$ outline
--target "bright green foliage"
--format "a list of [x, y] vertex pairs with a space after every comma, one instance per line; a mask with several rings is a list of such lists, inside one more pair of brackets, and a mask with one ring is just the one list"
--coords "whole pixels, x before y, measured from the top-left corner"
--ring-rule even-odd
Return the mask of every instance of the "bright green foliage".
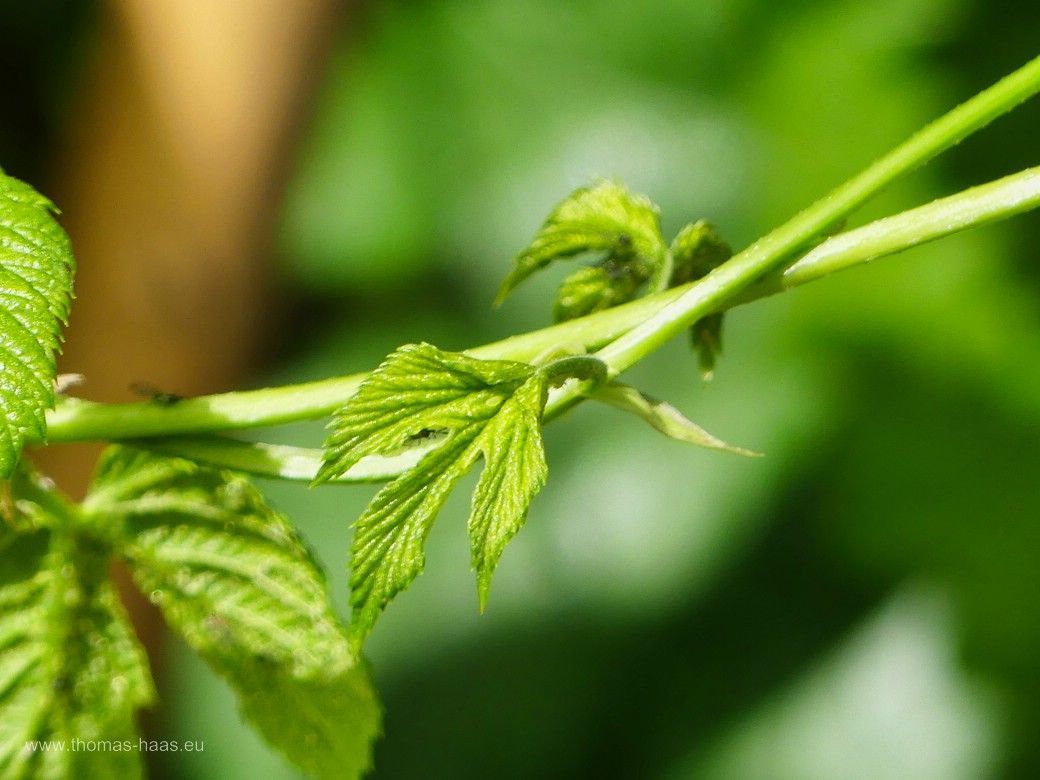
[[[671, 250], [674, 266], [671, 285], [679, 285], [702, 278], [731, 257], [733, 251], [721, 238], [712, 224], [703, 219], [684, 227], [676, 236], [671, 245]], [[721, 352], [722, 312], [706, 316], [694, 323], [689, 330], [691, 343], [698, 356], [699, 367], [705, 379], [711, 378], [717, 358]]]
[[72, 292], [74, 262], [68, 237], [52, 216], [56, 209], [50, 201], [22, 182], [6, 175], [0, 169], [0, 419], [0, 478], [12, 473], [26, 438], [41, 440], [45, 434], [45, 410], [53, 406], [55, 399], [53, 383], [56, 374], [55, 353], [61, 344], [60, 327], [67, 320]]
[[545, 382], [537, 376], [521, 386], [487, 425], [481, 435], [479, 443], [485, 458], [485, 467], [474, 494], [472, 512], [469, 522], [472, 561], [478, 575], [478, 588], [481, 610], [486, 607], [493, 572], [508, 541], [517, 533], [524, 521], [531, 501], [546, 482], [548, 473], [540, 430], [541, 414], [545, 401]]
[[[7, 778], [134, 778], [142, 774], [135, 717], [136, 709], [151, 702], [153, 694], [147, 663], [108, 576], [109, 549], [104, 542], [91, 536], [79, 521], [78, 511], [31, 477], [19, 473], [13, 490], [20, 496], [10, 522], [0, 521], [0, 694], [0, 776]], [[112, 742], [111, 749], [74, 749], [73, 740]]]
[[371, 630], [381, 612], [396, 594], [407, 587], [424, 568], [424, 543], [437, 514], [456, 483], [472, 465], [475, 457], [472, 447], [485, 418], [457, 431], [443, 444], [432, 451], [415, 467], [381, 489], [355, 524], [351, 553], [351, 638], [358, 646]]
[[687, 418], [675, 407], [665, 402], [657, 400], [628, 385], [613, 383], [597, 390], [592, 396], [595, 399], [638, 416], [664, 435], [677, 440], [703, 447], [722, 450], [746, 456], [758, 456], [756, 452], [729, 445], [711, 434]]
[[107, 451], [83, 509], [88, 519], [114, 527], [138, 585], [159, 606], [168, 622], [239, 692], [244, 713], [270, 741], [301, 767], [319, 777], [356, 777], [370, 765], [372, 740], [380, 731], [380, 711], [365, 668], [356, 658], [327, 600], [323, 574], [287, 519], [267, 506], [259, 492], [244, 478], [179, 459], [156, 456], [121, 446]]
[[[666, 248], [661, 233], [657, 206], [644, 196], [631, 194], [620, 184], [605, 180], [590, 187], [577, 190], [555, 208], [530, 245], [516, 259], [498, 294], [496, 303], [500, 303], [519, 283], [554, 260], [589, 251], [606, 252], [605, 257], [597, 264], [580, 269], [565, 279], [557, 291], [553, 311], [554, 320], [560, 322], [580, 317], [634, 300], [647, 283], [652, 293], [699, 279], [730, 258], [733, 253], [710, 222], [702, 220], [687, 225], [677, 234], [670, 247]], [[692, 325], [689, 332], [703, 376], [710, 380], [721, 347], [722, 313], [707, 315]]]
[[609, 259], [600, 265], [583, 267], [565, 279], [557, 292], [554, 304], [553, 317], [555, 321], [560, 322], [580, 317], [633, 300], [646, 279], [632, 264]]
[[390, 355], [361, 386], [356, 395], [334, 417], [319, 482], [343, 474], [364, 456], [390, 454], [432, 433], [445, 433], [445, 438], [414, 467], [381, 489], [356, 523], [351, 555], [352, 638], [358, 643], [368, 634], [383, 608], [423, 570], [424, 543], [437, 514], [453, 487], [482, 453], [486, 466], [475, 493], [469, 530], [481, 604], [486, 603], [490, 579], [504, 547], [524, 522], [529, 504], [547, 478], [539, 422], [545, 401], [546, 378], [528, 364], [503, 361], [482, 361], [460, 354], [443, 352], [428, 344], [406, 345]]
[[434, 434], [450, 430], [478, 419], [487, 419], [496, 413], [505, 399], [534, 374], [532, 366], [518, 362], [480, 360], [456, 353], [444, 352], [429, 344], [405, 345], [394, 352], [366, 378], [357, 392], [335, 416], [330, 426], [332, 432], [325, 443], [326, 451], [325, 462], [315, 481], [322, 482], [334, 475], [345, 473], [364, 456], [376, 454], [391, 454]]
[[658, 209], [647, 197], [631, 193], [621, 184], [604, 179], [590, 187], [578, 189], [556, 206], [531, 243], [515, 260], [513, 267], [501, 286], [496, 300], [498, 304], [522, 281], [554, 260], [586, 252], [604, 252], [606, 260], [618, 268], [626, 266], [633, 277], [645, 282], [663, 263], [668, 250], [661, 235]]

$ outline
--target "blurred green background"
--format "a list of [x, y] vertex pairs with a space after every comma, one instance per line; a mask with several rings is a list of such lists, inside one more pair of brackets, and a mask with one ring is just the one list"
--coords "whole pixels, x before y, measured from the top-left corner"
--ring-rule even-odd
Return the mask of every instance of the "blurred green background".
[[[377, 778], [1040, 778], [1040, 219], [1032, 216], [953, 238], [737, 311], [727, 318], [724, 356], [710, 385], [700, 382], [695, 361], [678, 342], [637, 368], [632, 378], [728, 441], [767, 453], [756, 461], [685, 448], [607, 410], [583, 406], [546, 430], [551, 479], [502, 562], [488, 612], [479, 617], [465, 539], [466, 489], [449, 502], [429, 542], [427, 572], [387, 612], [367, 647], [386, 709], [386, 735], [376, 753]], [[758, 237], [935, 116], [1038, 53], [1040, 6], [1004, 0], [704, 1], [419, 0], [364, 3], [349, 16], [321, 68], [318, 96], [296, 151], [276, 231], [279, 295], [292, 315], [253, 384], [291, 382], [366, 369], [400, 343], [421, 339], [455, 350], [548, 323], [551, 290], [566, 268], [527, 284], [497, 313], [488, 306], [507, 265], [558, 199], [595, 176], [614, 176], [660, 203], [666, 235], [695, 218], [711, 218], [737, 248]], [[96, 8], [53, 1], [0, 5], [14, 34], [1, 50], [8, 89], [0, 129], [0, 162], [45, 188], [77, 64], [93, 42]], [[295, 777], [294, 771], [240, 724], [231, 692], [181, 646], [171, 645], [161, 672], [165, 697], [153, 727], [165, 736], [206, 740], [205, 754], [162, 761], [153, 774], [172, 778]], [[893, 188], [856, 218], [858, 222], [1036, 164], [1040, 105], [1027, 106]], [[327, 566], [336, 603], [345, 609], [348, 530], [373, 490], [269, 484], [269, 497], [299, 523]], [[265, 437], [298, 443], [321, 440], [317, 423]]]

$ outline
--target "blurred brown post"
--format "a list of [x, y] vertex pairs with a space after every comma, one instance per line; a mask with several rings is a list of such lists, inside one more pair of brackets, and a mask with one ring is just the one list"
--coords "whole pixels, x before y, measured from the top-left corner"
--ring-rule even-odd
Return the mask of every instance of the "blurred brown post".
[[[320, 76], [330, 32], [339, 10], [336, 0], [180, 0], [171, 4], [145, 0], [111, 0], [104, 9], [92, 67], [71, 117], [65, 148], [50, 191], [61, 206], [79, 264], [75, 303], [60, 370], [84, 374], [87, 382], [76, 392], [96, 400], [127, 400], [133, 383], [145, 381], [165, 391], [188, 395], [234, 388], [249, 375], [265, 335], [274, 329], [269, 251], [286, 164], [314, 78]], [[68, 492], [82, 494], [92, 469], [97, 447], [72, 446], [43, 451], [37, 460]], [[124, 587], [131, 610], [153, 657], [160, 633], [155, 613]]]

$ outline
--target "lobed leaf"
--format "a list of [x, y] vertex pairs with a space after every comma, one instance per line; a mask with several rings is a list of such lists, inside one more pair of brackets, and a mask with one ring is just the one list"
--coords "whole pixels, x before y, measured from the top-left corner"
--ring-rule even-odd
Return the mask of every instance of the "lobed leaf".
[[159, 606], [169, 624], [235, 688], [246, 717], [298, 766], [319, 777], [358, 777], [370, 766], [372, 742], [380, 730], [381, 713], [366, 668], [356, 657], [339, 622], [328, 603], [323, 573], [286, 518], [269, 507], [246, 478], [181, 459], [162, 457], [129, 447], [112, 447], [105, 454], [83, 509], [88, 517], [120, 526], [122, 551], [140, 588]]
[[0, 171], [0, 478], [11, 476], [26, 439], [42, 440], [45, 435], [45, 411], [54, 405], [55, 354], [61, 345], [60, 328], [68, 319], [75, 265], [68, 237], [53, 217], [56, 210], [53, 204], [26, 184]]
[[428, 344], [408, 345], [391, 354], [361, 386], [355, 396], [333, 417], [321, 481], [340, 475], [365, 456], [389, 454], [426, 431], [443, 431], [443, 440], [408, 471], [381, 489], [355, 524], [351, 553], [351, 637], [360, 644], [390, 600], [413, 581], [424, 568], [424, 544], [437, 515], [458, 480], [483, 456], [486, 465], [475, 492], [469, 526], [472, 562], [477, 572], [481, 609], [486, 603], [491, 576], [506, 544], [523, 524], [530, 502], [544, 484], [547, 475], [540, 430], [547, 378], [531, 365], [502, 361], [482, 361], [460, 354], [444, 352]]
[[554, 260], [590, 251], [601, 251], [617, 263], [629, 263], [639, 270], [635, 273], [646, 280], [662, 262], [667, 249], [661, 236], [658, 209], [647, 197], [631, 193], [620, 183], [604, 180], [589, 187], [578, 189], [556, 206], [538, 232], [532, 242], [514, 261], [513, 267], [501, 286], [496, 299], [496, 306], [522, 281]]
[[390, 355], [362, 384], [346, 406], [334, 415], [330, 428], [332, 432], [325, 442], [325, 461], [315, 480], [316, 484], [343, 473], [368, 454], [395, 454], [407, 446], [469, 420], [486, 419], [494, 415], [507, 397], [534, 372], [527, 364], [505, 361], [484, 361], [460, 354], [443, 352], [428, 344], [415, 344], [402, 347]]
[[[136, 709], [152, 702], [154, 694], [146, 659], [108, 576], [109, 547], [103, 542], [86, 534], [78, 526], [75, 508], [66, 504], [43, 483], [20, 473], [15, 481], [16, 523], [0, 522], [0, 774], [4, 779], [89, 777], [107, 779], [140, 777], [142, 771], [135, 718]], [[81, 740], [85, 745], [77, 750], [73, 740]]]

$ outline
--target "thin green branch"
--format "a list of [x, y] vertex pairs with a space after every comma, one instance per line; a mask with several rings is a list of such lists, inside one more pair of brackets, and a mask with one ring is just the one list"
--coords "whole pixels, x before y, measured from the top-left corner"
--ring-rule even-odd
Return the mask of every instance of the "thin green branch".
[[[616, 373], [624, 370], [702, 316], [725, 307], [752, 284], [791, 259], [793, 255], [897, 177], [923, 163], [1040, 90], [1040, 57], [939, 119], [863, 172], [699, 281], [621, 307], [475, 349], [470, 353], [477, 357], [528, 360], [558, 344], [573, 344], [594, 350], [609, 342], [598, 354]], [[86, 440], [112, 440], [194, 433], [207, 433], [273, 425], [329, 415], [354, 393], [364, 374], [299, 385], [186, 399], [168, 405], [151, 402], [107, 405], [68, 399], [48, 415], [48, 437], [51, 442]], [[581, 399], [579, 386], [556, 393], [546, 413], [548, 418]]]
[[[908, 249], [919, 244], [1040, 207], [1040, 166], [965, 191], [833, 237], [819, 245], [786, 270], [748, 288], [732, 305], [747, 303], [821, 278], [832, 273]], [[221, 437], [175, 438], [141, 442], [145, 446], [165, 453], [263, 476], [311, 482], [321, 463], [321, 451], [294, 447], [246, 443]], [[393, 477], [420, 457], [429, 448], [415, 448], [399, 458], [364, 460], [335, 481], [344, 482], [377, 481]], [[490, 345], [480, 350], [501, 349], [499, 345]], [[556, 333], [560, 327], [545, 329]], [[355, 386], [358, 378], [350, 378]]]
[[[243, 441], [222, 436], [176, 437], [136, 440], [134, 444], [159, 453], [187, 458], [208, 465], [264, 477], [312, 482], [322, 463], [323, 450]], [[331, 483], [357, 483], [386, 481], [415, 466], [430, 447], [415, 446], [395, 456], [373, 456], [366, 458], [340, 477], [327, 480]]]
[[[343, 405], [356, 391], [366, 373], [351, 375], [306, 383], [247, 391], [238, 391], [181, 399], [172, 403], [157, 401], [121, 403], [100, 403], [74, 398], [62, 398], [56, 408], [47, 413], [47, 441], [51, 444], [78, 441], [119, 440], [187, 434], [214, 433], [273, 426], [298, 421], [327, 417]], [[679, 296], [684, 288], [676, 288], [660, 295], [644, 298], [629, 304], [471, 349], [466, 352], [477, 358], [531, 361], [555, 347], [566, 345], [587, 350], [595, 349], [617, 337], [654, 312], [664, 303]]]
[[[721, 308], [752, 284], [789, 262], [795, 255], [900, 176], [920, 166], [1036, 93], [1040, 88], [1040, 56], [930, 124], [859, 174], [701, 279], [680, 297], [597, 353], [615, 374], [625, 370], [684, 330], [703, 316]], [[559, 393], [547, 411], [548, 416], [569, 406], [580, 398], [580, 386]]]
[[[217, 432], [271, 426], [293, 421], [326, 417], [351, 398], [365, 374], [358, 374], [305, 384], [184, 399], [170, 404], [151, 402], [104, 404], [66, 398], [48, 416], [49, 442], [112, 440]], [[786, 271], [753, 285], [724, 307], [754, 300], [819, 278], [830, 273], [963, 230], [1017, 214], [1040, 205], [1040, 169], [1034, 168], [839, 235], [823, 242]], [[596, 349], [695, 288], [699, 281], [622, 306], [470, 350], [477, 358], [531, 360], [555, 345], [572, 345], [586, 349]]]
[[965, 230], [1001, 220], [1040, 207], [1040, 165], [964, 191], [832, 237], [811, 250], [783, 272], [749, 288], [734, 304], [745, 303], [771, 293], [793, 288], [847, 268], [904, 251], [913, 247]]

